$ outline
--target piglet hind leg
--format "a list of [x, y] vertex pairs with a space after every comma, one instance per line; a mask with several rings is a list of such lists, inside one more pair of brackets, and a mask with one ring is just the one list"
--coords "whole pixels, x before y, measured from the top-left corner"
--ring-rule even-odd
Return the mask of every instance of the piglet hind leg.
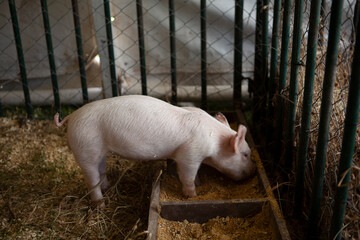
[[105, 206], [101, 189], [104, 182], [105, 180], [107, 183], [107, 179], [102, 179], [101, 176], [102, 175], [100, 170], [102, 163], [100, 160], [101, 158], [85, 159], [77, 158], [78, 163], [82, 170], [84, 175], [84, 178], [90, 193], [90, 197], [94, 205], [101, 208]]
[[194, 162], [188, 163], [190, 162], [183, 162], [179, 161], [178, 163], [177, 161], [177, 170], [179, 178], [182, 184], [182, 190], [184, 195], [191, 198], [197, 196], [195, 186], [195, 181], [199, 167], [200, 167], [200, 163]]
[[102, 157], [101, 163], [99, 165], [100, 181], [102, 182], [101, 187], [101, 189], [103, 193], [108, 189], [109, 185], [108, 180], [106, 174], [106, 156]]

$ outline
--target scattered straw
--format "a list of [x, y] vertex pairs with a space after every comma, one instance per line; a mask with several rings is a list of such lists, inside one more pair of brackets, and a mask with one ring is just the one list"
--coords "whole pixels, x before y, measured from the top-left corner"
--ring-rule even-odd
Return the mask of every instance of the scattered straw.
[[124, 160], [114, 155], [108, 156], [108, 176], [111, 186], [105, 194], [106, 207], [101, 210], [91, 208], [86, 186], [81, 172], [67, 146], [66, 134], [64, 130], [56, 128], [51, 121], [11, 120], [3, 117], [0, 121], [0, 179], [0, 239], [42, 239], [46, 238], [67, 239], [136, 239], [144, 239], [146, 235], [148, 212], [153, 175], [159, 167], [160, 162], [137, 162]]

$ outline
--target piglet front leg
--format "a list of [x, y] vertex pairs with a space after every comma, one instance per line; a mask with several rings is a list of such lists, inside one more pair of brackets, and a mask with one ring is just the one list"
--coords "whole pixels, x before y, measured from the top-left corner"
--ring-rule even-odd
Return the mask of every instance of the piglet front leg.
[[177, 161], [177, 170], [180, 181], [182, 184], [182, 188], [183, 194], [187, 197], [188, 197], [192, 198], [197, 196], [195, 186], [195, 182], [197, 175], [197, 173], [201, 163], [201, 161]]

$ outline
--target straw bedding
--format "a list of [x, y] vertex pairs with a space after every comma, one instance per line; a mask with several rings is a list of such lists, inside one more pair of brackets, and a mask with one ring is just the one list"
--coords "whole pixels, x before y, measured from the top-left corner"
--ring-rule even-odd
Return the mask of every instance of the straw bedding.
[[162, 162], [129, 162], [111, 154], [108, 158], [108, 176], [111, 186], [105, 195], [106, 207], [101, 210], [91, 207], [90, 201], [81, 171], [67, 146], [65, 131], [56, 128], [51, 121], [12, 120], [4, 118], [0, 120], [0, 150], [0, 239], [42, 239], [46, 238], [67, 239], [144, 239], [146, 235], [149, 200], [153, 175]]

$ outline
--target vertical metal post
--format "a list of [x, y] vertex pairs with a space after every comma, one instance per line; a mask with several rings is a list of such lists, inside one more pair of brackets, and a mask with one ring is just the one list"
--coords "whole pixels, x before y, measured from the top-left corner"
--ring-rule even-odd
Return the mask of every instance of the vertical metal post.
[[323, 0], [321, 1], [320, 14], [320, 26], [322, 26], [319, 30], [318, 44], [321, 46], [323, 46], [324, 42], [324, 29], [326, 18], [327, 0]]
[[242, 54], [243, 50], [242, 48], [243, 44], [242, 39], [243, 41], [243, 8], [244, 0], [236, 0], [235, 3], [235, 11], [234, 42], [234, 78], [233, 80], [234, 84], [233, 101], [234, 107], [240, 107], [241, 105], [242, 98], [241, 93], [242, 87], [241, 89], [242, 79]]
[[295, 13], [294, 18], [293, 39], [292, 44], [293, 42], [292, 51], [291, 62], [290, 85], [288, 105], [287, 124], [286, 128], [285, 141], [285, 167], [287, 170], [291, 170], [293, 162], [293, 146], [295, 131], [296, 106], [297, 101], [298, 79], [298, 75], [300, 63], [300, 53], [302, 33], [302, 28], [304, 5], [304, 0], [295, 0]]
[[113, 43], [112, 30], [111, 21], [110, 4], [110, 0], [104, 0], [104, 6], [105, 18], [106, 28], [107, 38], [109, 57], [110, 70], [112, 91], [113, 97], [118, 96], [118, 84], [116, 74], [115, 61]]
[[263, 1], [261, 0], [257, 0], [256, 7], [256, 14], [255, 45], [254, 68], [254, 78], [253, 82], [249, 86], [249, 90], [254, 93], [253, 94], [253, 101], [252, 112], [253, 126], [258, 126], [259, 122], [261, 121], [259, 115], [260, 110], [260, 106], [259, 106], [261, 94], [259, 92], [259, 88], [261, 85], [262, 71], [261, 69], [263, 65], [262, 62], [262, 48], [261, 44], [262, 40], [261, 35], [262, 37], [262, 25], [261, 10], [263, 7]]
[[299, 145], [297, 155], [296, 183], [295, 188], [295, 199], [294, 216], [299, 217], [302, 211], [302, 204], [304, 189], [304, 183], [305, 165], [307, 154], [309, 136], [311, 115], [312, 102], [313, 92], [313, 85], [315, 74], [316, 59], [316, 55], [318, 40], [318, 36], [320, 17], [320, 12], [321, 4], [322, 0], [315, 0], [311, 2], [311, 5], [309, 23], [309, 28], [307, 48], [306, 68], [305, 73], [305, 78], [304, 91], [302, 112], [301, 123], [301, 127]]
[[273, 22], [272, 36], [271, 53], [270, 71], [269, 92], [269, 107], [271, 104], [271, 102], [274, 96], [276, 87], [276, 79], [275, 81], [278, 62], [278, 58], [279, 38], [280, 21], [281, 9], [281, 0], [275, 0], [274, 2], [274, 6], [273, 13], [274, 11]]
[[260, 126], [261, 123], [263, 123], [266, 115], [266, 94], [268, 82], [268, 18], [269, 0], [257, 0], [256, 25], [256, 34], [255, 59], [254, 88], [252, 89], [254, 93], [253, 102], [254, 100], [253, 117], [254, 121], [254, 126]]
[[78, 4], [77, 0], [72, 0], [72, 5], [74, 22], [76, 37], [76, 41], [78, 53], [78, 60], [80, 71], [81, 84], [82, 88], [83, 102], [85, 103], [89, 102], [88, 92], [86, 78], [86, 74], [84, 58], [82, 43], [81, 31], [79, 13]]
[[360, 18], [360, 0], [357, 0], [355, 5], [353, 21], [354, 25], [353, 37], [354, 35], [354, 38], [359, 30]]
[[201, 86], [202, 92], [201, 97], [201, 104], [203, 109], [206, 110], [207, 108], [207, 65], [206, 44], [206, 0], [201, 0]]
[[261, 40], [261, 56], [262, 60], [261, 71], [261, 75], [260, 92], [260, 113], [261, 121], [263, 122], [265, 121], [266, 113], [266, 94], [268, 90], [268, 75], [269, 71], [268, 67], [269, 59], [268, 46], [269, 42], [268, 35], [268, 25], [269, 0], [261, 0], [263, 1], [261, 10], [262, 26], [261, 24], [262, 29]]
[[284, 92], [282, 92], [286, 85], [287, 70], [288, 64], [289, 41], [290, 23], [291, 14], [292, 0], [284, 0], [284, 11], [283, 18], [282, 37], [281, 49], [280, 68], [280, 75], [278, 88], [277, 93], [278, 93], [277, 106], [276, 126], [275, 135], [275, 156], [279, 159], [281, 155], [282, 143], [283, 119], [284, 104], [284, 100], [282, 96]]
[[347, 107], [345, 119], [343, 141], [340, 159], [338, 176], [345, 176], [340, 186], [336, 186], [335, 203], [333, 210], [333, 215], [330, 229], [331, 233], [330, 238], [340, 240], [341, 238], [341, 230], [344, 218], [347, 200], [348, 190], [348, 185], [350, 180], [351, 172], [352, 160], [355, 147], [355, 137], [357, 132], [356, 129], [358, 123], [360, 107], [360, 32], [360, 28], [358, 24], [355, 48], [353, 55], [352, 72], [349, 88]]
[[329, 127], [331, 116], [332, 100], [335, 76], [336, 76], [336, 67], [338, 55], [338, 48], [340, 36], [341, 19], [343, 7], [343, 0], [332, 1], [332, 3], [329, 36], [327, 51], [323, 88], [323, 92], [320, 113], [320, 123], [316, 151], [315, 173], [312, 188], [312, 195], [309, 222], [308, 237], [314, 237], [317, 233], [317, 228], [319, 221], [319, 215], [322, 195], [324, 176], [324, 171], [326, 160], [327, 149], [328, 143]]
[[100, 69], [101, 73], [99, 76], [102, 81], [103, 91], [104, 98], [108, 98], [112, 97], [112, 88], [111, 75], [109, 70], [110, 68], [109, 56], [107, 38], [107, 34], [106, 29], [104, 26], [104, 4], [103, 0], [91, 0], [90, 2], [91, 6], [92, 14], [94, 25], [94, 29], [97, 46], [98, 53], [100, 62]]
[[31, 104], [29, 89], [26, 71], [24, 56], [22, 46], [21, 38], [20, 34], [18, 21], [16, 7], [14, 1], [15, 0], [8, 0], [12, 21], [13, 30], [16, 44], [16, 46], [18, 59], [20, 72], [22, 83], [24, 95], [27, 114], [28, 118], [33, 118], [33, 108]]
[[42, 13], [45, 32], [47, 47], [49, 64], [51, 73], [51, 78], [52, 82], [53, 92], [55, 104], [55, 108], [56, 112], [61, 113], [61, 108], [60, 104], [59, 91], [57, 78], [56, 67], [54, 56], [54, 52], [53, 50], [51, 33], [49, 20], [48, 13], [47, 1], [45, 0], [41, 0]]
[[175, 24], [174, 5], [174, 0], [169, 0], [169, 21], [170, 37], [170, 41], [171, 61], [171, 77], [172, 81], [171, 82], [172, 90], [171, 94], [172, 98], [171, 102], [175, 105], [177, 104], [177, 88], [176, 69], [176, 54], [175, 35]]
[[261, 99], [262, 106], [261, 108], [263, 113], [265, 109], [266, 100], [266, 97], [265, 97], [268, 86], [268, 34], [268, 24], [269, 0], [263, 0], [262, 8], [260, 13], [262, 18], [262, 30], [261, 47], [262, 45], [261, 51], [262, 61], [262, 65], [261, 70], [262, 68], [262, 82], [261, 86], [262, 94], [265, 94], [264, 95]]
[[270, 142], [270, 138], [272, 138], [273, 126], [273, 116], [274, 112], [273, 99], [275, 94], [276, 86], [276, 79], [278, 60], [279, 37], [280, 22], [281, 8], [281, 0], [274, 0], [273, 19], [272, 39], [271, 42], [271, 50], [270, 71], [270, 75], [268, 91], [267, 107], [266, 118], [267, 118], [266, 135], [267, 142]]
[[147, 90], [146, 71], [145, 52], [144, 38], [144, 34], [142, 6], [142, 0], [136, 0], [137, 17], [138, 29], [139, 48], [140, 62], [141, 77], [142, 87], [142, 93], [143, 95], [147, 95]]
[[2, 103], [0, 98], [0, 117], [4, 117], [3, 108]]

